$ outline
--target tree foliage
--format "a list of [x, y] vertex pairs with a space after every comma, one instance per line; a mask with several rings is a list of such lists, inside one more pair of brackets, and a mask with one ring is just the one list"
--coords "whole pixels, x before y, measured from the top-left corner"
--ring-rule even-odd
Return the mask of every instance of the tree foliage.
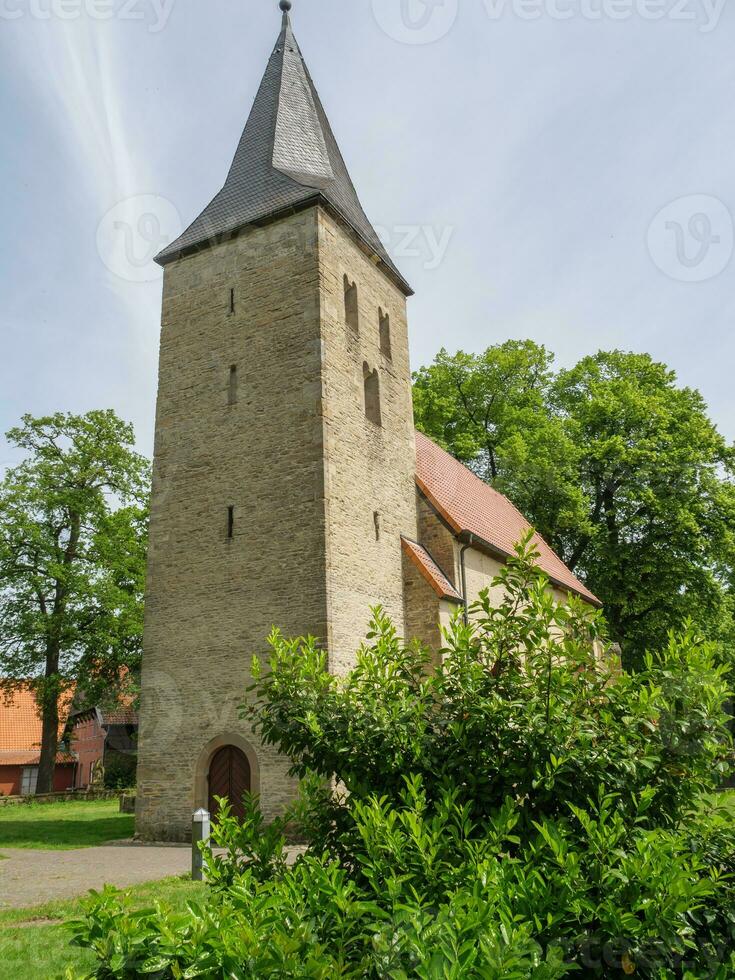
[[[324, 653], [310, 638], [290, 640], [274, 631], [269, 660], [257, 671], [255, 708], [246, 708], [265, 740], [289, 756], [303, 783], [303, 800], [268, 829], [251, 799], [242, 825], [223, 807], [206, 855], [211, 893], [181, 915], [161, 907], [133, 914], [113, 891], [92, 899], [83, 918], [72, 925], [75, 942], [97, 954], [96, 977], [300, 978], [503, 980], [639, 976], [664, 980], [732, 977], [735, 966], [735, 841], [731, 813], [701, 794], [714, 790], [733, 758], [723, 705], [728, 695], [727, 670], [693, 628], [646, 658], [645, 669], [631, 676], [599, 657], [590, 644], [601, 637], [601, 619], [580, 603], [557, 607], [531, 553], [522, 547], [495, 585], [504, 587], [508, 599], [497, 609], [483, 595], [468, 626], [457, 620], [449, 632], [442, 667], [430, 673], [425, 650], [402, 643], [380, 609], [353, 671], [341, 679], [330, 674]], [[291, 869], [283, 859], [283, 844], [295, 819], [312, 847]]]
[[709, 637], [727, 638], [732, 632], [732, 572], [735, 556], [735, 452], [717, 431], [698, 392], [678, 386], [674, 373], [645, 355], [612, 351], [585, 358], [572, 369], [553, 372], [550, 352], [532, 342], [509, 341], [477, 355], [440, 353], [433, 364], [415, 375], [414, 400], [418, 427], [509, 497], [603, 602], [611, 631], [632, 663], [639, 663], [645, 647], [658, 647], [669, 629], [692, 617]]
[[27, 453], [25, 461], [7, 471], [0, 485], [0, 673], [5, 687], [32, 684], [44, 724], [37, 792], [51, 791], [58, 744], [59, 698], [75, 684], [93, 701], [119, 683], [122, 673], [139, 665], [147, 530], [148, 462], [133, 451], [134, 431], [111, 411], [94, 411], [82, 416], [62, 414], [36, 419], [26, 416], [21, 426], [8, 433], [9, 442]]

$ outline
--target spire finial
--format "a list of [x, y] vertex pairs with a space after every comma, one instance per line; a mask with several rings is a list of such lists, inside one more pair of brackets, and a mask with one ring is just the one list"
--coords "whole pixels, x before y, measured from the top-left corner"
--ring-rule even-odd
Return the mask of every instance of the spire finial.
[[280, 0], [279, 6], [282, 11], [287, 14], [292, 8], [291, 0]]

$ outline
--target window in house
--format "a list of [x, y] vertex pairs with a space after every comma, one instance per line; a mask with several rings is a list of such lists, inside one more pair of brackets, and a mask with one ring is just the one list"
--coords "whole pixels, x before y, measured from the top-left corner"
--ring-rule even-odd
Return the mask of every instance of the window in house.
[[230, 314], [235, 314], [235, 288], [230, 288], [229, 310]]
[[378, 510], [374, 512], [374, 517], [375, 533], [376, 541], [380, 541], [381, 535], [382, 523], [381, 514]]
[[228, 405], [233, 407], [237, 402], [237, 387], [238, 383], [237, 366], [231, 365], [229, 372], [228, 399]]
[[379, 326], [380, 348], [381, 352], [386, 358], [391, 359], [390, 316], [386, 313], [384, 314], [382, 308], [379, 308]]
[[357, 334], [359, 330], [358, 295], [356, 283], [350, 281], [347, 275], [344, 275], [345, 323]]
[[234, 506], [228, 506], [227, 529], [227, 535], [228, 539], [234, 539], [234, 528], [235, 510]]
[[380, 387], [379, 377], [377, 369], [371, 371], [367, 362], [363, 365], [364, 385], [365, 414], [368, 419], [378, 426], [382, 425], [380, 402]]
[[26, 796], [35, 795], [37, 790], [38, 770], [36, 765], [31, 767], [25, 767], [22, 772], [21, 783], [21, 795]]

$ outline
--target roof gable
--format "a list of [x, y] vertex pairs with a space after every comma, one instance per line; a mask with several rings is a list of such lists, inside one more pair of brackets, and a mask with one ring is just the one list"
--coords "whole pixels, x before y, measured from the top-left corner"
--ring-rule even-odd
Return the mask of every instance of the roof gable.
[[[422, 433], [416, 431], [418, 488], [456, 534], [470, 534], [499, 554], [508, 557], [514, 553], [514, 547], [531, 526], [509, 500], [480, 479], [466, 467]], [[600, 602], [567, 567], [540, 535], [534, 534], [533, 545], [539, 553], [538, 565], [549, 577], [553, 583], [578, 594], [588, 601], [599, 606]]]

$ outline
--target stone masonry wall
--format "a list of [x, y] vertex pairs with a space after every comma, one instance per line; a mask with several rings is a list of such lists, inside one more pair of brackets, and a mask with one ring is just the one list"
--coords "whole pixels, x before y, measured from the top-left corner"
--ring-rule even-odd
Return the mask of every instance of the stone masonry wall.
[[455, 536], [428, 503], [417, 490], [416, 498], [417, 504], [419, 543], [424, 546], [442, 571], [449, 579], [457, 590], [461, 593], [462, 585], [459, 570], [459, 556]]
[[[329, 215], [319, 212], [320, 290], [323, 359], [327, 527], [327, 582], [330, 666], [338, 674], [352, 667], [355, 653], [365, 636], [370, 607], [382, 603], [400, 633], [405, 632], [401, 536], [416, 537], [415, 482], [415, 445], [405, 297]], [[379, 373], [382, 426], [377, 425], [365, 416], [364, 367]], [[345, 319], [344, 276], [357, 285], [359, 314], [358, 331], [352, 330]], [[390, 316], [391, 357], [380, 351], [379, 309]]]
[[[193, 809], [206, 804], [206, 776], [211, 755], [222, 744], [237, 744], [248, 754], [265, 817], [272, 817], [292, 799], [296, 786], [287, 776], [288, 762], [260, 743], [238, 712], [250, 680], [250, 660], [275, 624], [291, 635], [311, 633], [327, 641], [332, 671], [348, 670], [365, 635], [370, 606], [382, 603], [402, 633], [404, 616], [401, 534], [416, 538], [415, 455], [405, 297], [326, 213], [314, 208], [171, 264], [165, 274], [146, 617], [138, 781], [137, 833], [148, 839], [187, 839]], [[364, 365], [379, 374], [381, 426], [365, 417]], [[347, 326], [344, 302], [344, 274], [358, 285], [359, 330]], [[378, 308], [390, 316], [391, 357], [380, 350]], [[228, 539], [228, 507], [234, 507], [234, 535]], [[232, 402], [231, 367], [237, 368], [236, 401]]]
[[417, 640], [434, 654], [434, 664], [438, 663], [437, 655], [443, 644], [441, 629], [447, 620], [443, 607], [451, 604], [442, 601], [426, 580], [408, 555], [404, 551], [403, 558], [403, 566], [406, 612], [406, 641]]
[[[316, 210], [312, 209], [168, 265], [165, 273], [142, 687], [137, 830], [145, 838], [186, 839], [194, 808], [206, 804], [206, 771], [216, 741], [229, 741], [246, 748], [267, 818], [291, 799], [295, 788], [284, 759], [261, 745], [237, 712], [249, 683], [252, 654], [265, 649], [265, 640], [274, 623], [290, 634], [327, 635], [323, 437], [321, 392], [320, 283]], [[237, 367], [237, 400], [230, 406], [230, 369]], [[228, 510], [234, 505], [234, 538], [228, 539]], [[230, 290], [234, 289], [235, 311], [230, 313]]]

